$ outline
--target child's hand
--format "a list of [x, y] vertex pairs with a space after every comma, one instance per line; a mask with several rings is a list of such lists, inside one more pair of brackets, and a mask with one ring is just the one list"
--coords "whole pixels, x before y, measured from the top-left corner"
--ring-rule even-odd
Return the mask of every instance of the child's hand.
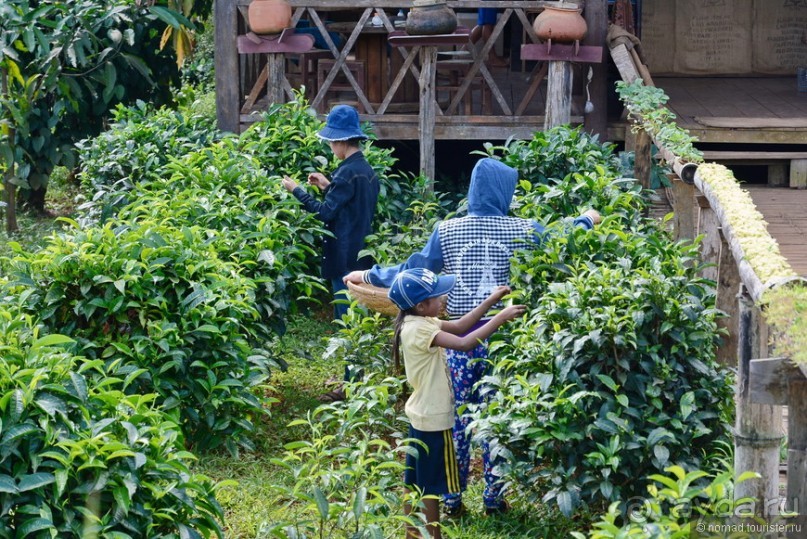
[[495, 304], [503, 298], [503, 297], [511, 292], [511, 287], [504, 285], [506, 286], [499, 286], [494, 289], [491, 293], [489, 297], [492, 301], [493, 299]]
[[506, 307], [501, 311], [501, 315], [507, 320], [512, 320], [521, 316], [526, 312], [526, 305], [511, 305]]
[[323, 174], [318, 172], [315, 172], [308, 175], [308, 184], [315, 186], [322, 190], [326, 189], [330, 183], [330, 182]]
[[288, 176], [284, 176], [281, 181], [283, 186], [288, 192], [292, 192], [298, 185], [295, 181]]

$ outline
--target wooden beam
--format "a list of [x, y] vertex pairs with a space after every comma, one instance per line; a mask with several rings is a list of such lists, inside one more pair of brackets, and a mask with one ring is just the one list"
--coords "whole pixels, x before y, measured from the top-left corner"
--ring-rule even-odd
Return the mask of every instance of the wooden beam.
[[760, 404], [783, 405], [788, 404], [788, 389], [790, 380], [799, 378], [803, 378], [801, 371], [797, 368], [786, 358], [780, 358], [755, 359], [750, 361], [749, 374], [749, 396], [751, 402]]
[[[412, 7], [412, 0], [353, 0], [346, 6], [344, 0], [290, 0], [290, 4], [294, 7], [328, 8], [332, 9], [379, 8], [387, 8]], [[482, 7], [488, 7], [500, 9], [512, 8], [517, 9], [535, 9], [557, 5], [557, 0], [448, 0], [447, 4], [454, 9], [476, 9]], [[251, 0], [234, 0], [240, 5], [248, 5]], [[576, 2], [581, 8], [593, 0], [581, 1]]]
[[770, 161], [800, 159], [807, 159], [807, 152], [768, 151], [722, 151], [708, 150], [703, 152], [704, 160], [709, 161], [737, 161], [742, 162], [761, 161], [765, 162]]
[[238, 14], [236, 0], [215, 0], [214, 7], [214, 33], [215, 49], [214, 53], [217, 125], [222, 130], [236, 133], [240, 132], [239, 111], [240, 93], [239, 82], [239, 61], [236, 42], [238, 33]]

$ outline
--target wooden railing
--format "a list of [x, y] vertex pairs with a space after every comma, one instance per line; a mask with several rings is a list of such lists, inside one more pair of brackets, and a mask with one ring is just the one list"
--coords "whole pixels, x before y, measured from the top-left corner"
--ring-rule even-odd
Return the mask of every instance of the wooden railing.
[[[754, 205], [736, 182], [716, 182], [712, 175], [720, 166], [703, 167], [684, 162], [657, 141], [653, 141], [658, 147], [660, 156], [675, 172], [673, 179], [675, 231], [678, 238], [694, 238], [701, 235], [701, 258], [706, 263], [705, 276], [717, 281], [717, 308], [730, 315], [723, 347], [730, 350], [736, 359], [737, 373], [734, 470], [738, 475], [748, 470], [759, 473], [760, 479], [746, 481], [735, 486], [734, 500], [751, 499], [754, 505], [742, 507], [771, 521], [785, 516], [789, 538], [802, 538], [807, 528], [807, 512], [803, 507], [807, 497], [807, 365], [797, 364], [785, 357], [769, 357], [776, 349], [777, 342], [764, 315], [765, 296], [773, 290], [805, 285], [805, 279], [799, 278], [773, 246], [763, 261], [748, 255], [749, 241], [776, 246], [758, 212], [747, 210]], [[643, 76], [634, 56], [629, 54], [624, 45], [614, 45], [611, 53], [623, 79], [630, 84]], [[783, 500], [779, 494], [780, 449], [783, 438], [782, 406], [788, 406], [788, 423], [787, 494]], [[649, 166], [651, 137], [641, 131], [636, 137], [636, 162], [643, 170]], [[759, 220], [752, 236], [738, 232], [735, 223]], [[763, 265], [777, 268], [773, 273], [757, 271]], [[793, 318], [804, 318], [807, 313], [795, 312]], [[772, 257], [777, 257], [777, 263], [771, 264]]]
[[[411, 75], [417, 81], [420, 76], [419, 64], [405, 47], [392, 47], [390, 63], [395, 69], [388, 74], [392, 83], [379, 103], [368, 99], [367, 88], [359, 84], [345, 61], [354, 51], [364, 26], [376, 12], [381, 19], [383, 29], [390, 33], [401, 30], [394, 25], [395, 14], [401, 9], [411, 9], [411, 0], [360, 0], [348, 2], [341, 0], [292, 0], [294, 25], [304, 17], [324, 41], [334, 61], [327, 76], [311, 99], [312, 106], [320, 110], [337, 76], [343, 75], [355, 92], [355, 100], [368, 120], [404, 121], [403, 116], [417, 116], [417, 109], [406, 115], [391, 108], [402, 79]], [[508, 100], [487, 65], [488, 54], [510, 20], [518, 21], [524, 33], [526, 43], [538, 43], [530, 18], [531, 14], [558, 2], [527, 0], [457, 0], [447, 2], [456, 11], [495, 8], [501, 10], [490, 38], [478, 47], [468, 47], [472, 60], [463, 72], [448, 105], [435, 111], [437, 116], [448, 118], [462, 115], [461, 103], [481, 80], [497, 108], [494, 114], [482, 112], [467, 114], [457, 125], [457, 138], [463, 138], [462, 125], [474, 125], [473, 117], [494, 116], [515, 135], [529, 136], [540, 124], [540, 119], [522, 117], [539, 84], [531, 84], [525, 94], [512, 101]], [[249, 117], [241, 114], [245, 96], [254, 83], [262, 66], [253, 58], [239, 58], [235, 39], [248, 31], [246, 14], [250, 0], [215, 0], [216, 64], [217, 104], [219, 125], [222, 129], [238, 132], [241, 124], [251, 121]], [[359, 14], [357, 23], [341, 48], [332, 40], [327, 23], [327, 12], [349, 9]], [[529, 75], [534, 83], [539, 76], [540, 66], [536, 64]], [[582, 116], [569, 119], [573, 122], [582, 123]], [[605, 27], [605, 19], [601, 17], [600, 26]], [[604, 103], [598, 103], [599, 107], [604, 111]]]

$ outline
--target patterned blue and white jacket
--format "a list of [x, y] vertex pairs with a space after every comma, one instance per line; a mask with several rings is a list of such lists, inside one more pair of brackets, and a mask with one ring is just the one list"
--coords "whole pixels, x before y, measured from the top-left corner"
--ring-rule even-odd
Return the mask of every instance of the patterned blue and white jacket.
[[[482, 158], [475, 166], [472, 172], [468, 196], [468, 216], [449, 219], [438, 224], [423, 249], [401, 264], [384, 268], [377, 265], [363, 274], [364, 281], [376, 286], [389, 287], [397, 273], [410, 267], [425, 267], [437, 273], [455, 274], [456, 284], [448, 296], [447, 312], [451, 318], [460, 317], [479, 305], [496, 287], [509, 284], [510, 264], [515, 250], [535, 245], [543, 239], [544, 227], [536, 221], [507, 216], [519, 176], [516, 170], [493, 158]], [[574, 219], [575, 224], [591, 229], [594, 223], [587, 215]]]

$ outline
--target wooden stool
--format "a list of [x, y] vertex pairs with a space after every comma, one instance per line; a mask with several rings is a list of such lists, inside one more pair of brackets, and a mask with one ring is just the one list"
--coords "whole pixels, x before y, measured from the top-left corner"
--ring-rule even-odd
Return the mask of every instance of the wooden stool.
[[[363, 61], [345, 59], [344, 64], [356, 80], [360, 88], [365, 88], [365, 65]], [[325, 80], [335, 64], [336, 59], [319, 59], [317, 69], [318, 91], [322, 89]], [[346, 80], [337, 76], [326, 90], [326, 92], [335, 91], [348, 91], [355, 92], [353, 86]], [[321, 113], [324, 112], [326, 99], [322, 99], [317, 110]], [[364, 107], [359, 102], [358, 107], [359, 112], [364, 112]]]
[[312, 50], [296, 54], [286, 54], [287, 62], [287, 78], [293, 79], [297, 87], [301, 86], [305, 88], [305, 95], [308, 100], [312, 100], [318, 91], [317, 70], [318, 61], [328, 58], [333, 58], [331, 51], [320, 49], [312, 49]]
[[[437, 76], [436, 91], [447, 90], [451, 101], [461, 86], [462, 81], [467, 75], [473, 63], [470, 51], [448, 51], [451, 53], [438, 52], [436, 66]], [[465, 115], [473, 115], [473, 90], [480, 90], [481, 114], [492, 114], [492, 109], [490, 95], [490, 90], [479, 71], [462, 98]], [[457, 54], [464, 52], [468, 54]]]

